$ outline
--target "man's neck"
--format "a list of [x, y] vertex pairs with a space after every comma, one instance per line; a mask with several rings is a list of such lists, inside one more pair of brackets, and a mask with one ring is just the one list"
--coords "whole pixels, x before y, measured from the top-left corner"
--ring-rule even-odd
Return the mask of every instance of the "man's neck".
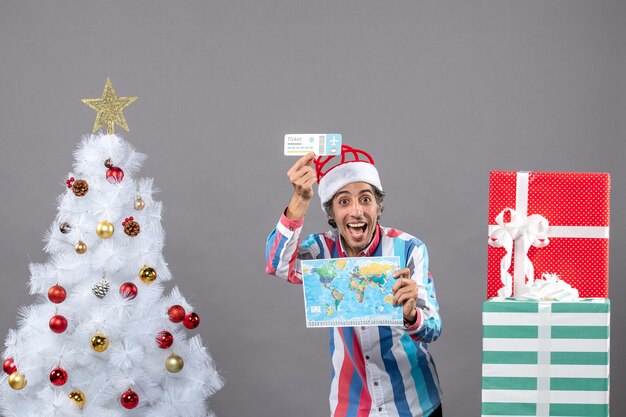
[[[348, 256], [349, 257], [357, 257], [360, 255], [361, 251], [358, 251], [350, 247], [348, 247], [346, 253]], [[341, 236], [343, 248], [347, 246], [342, 235], [342, 238]], [[366, 247], [367, 248], [371, 242], [371, 240]]]

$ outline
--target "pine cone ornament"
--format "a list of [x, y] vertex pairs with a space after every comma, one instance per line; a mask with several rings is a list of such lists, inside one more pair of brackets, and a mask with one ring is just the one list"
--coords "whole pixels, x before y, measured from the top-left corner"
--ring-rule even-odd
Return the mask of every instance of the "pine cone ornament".
[[133, 237], [137, 236], [140, 232], [140, 224], [135, 221], [134, 220], [132, 216], [127, 218], [126, 218], [124, 222], [122, 224], [124, 227], [124, 231], [128, 236]]
[[67, 222], [65, 222], [61, 224], [60, 223], [59, 228], [62, 234], [66, 234], [70, 233], [72, 228], [70, 224]]
[[110, 283], [107, 279], [103, 279], [96, 283], [92, 289], [92, 291], [97, 297], [101, 299], [105, 297], [107, 294], [110, 288]]
[[67, 183], [68, 188], [71, 188], [73, 193], [77, 196], [80, 197], [86, 195], [89, 189], [89, 185], [88, 185], [87, 181], [81, 179], [77, 180], [74, 179], [74, 177], [69, 178], [71, 179], [66, 180], [66, 185]]

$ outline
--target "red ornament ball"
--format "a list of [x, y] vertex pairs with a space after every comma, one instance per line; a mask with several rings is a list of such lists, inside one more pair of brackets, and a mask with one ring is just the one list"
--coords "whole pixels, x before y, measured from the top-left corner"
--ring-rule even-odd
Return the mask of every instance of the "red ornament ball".
[[121, 285], [119, 290], [120, 294], [123, 298], [131, 300], [135, 298], [137, 295], [138, 290], [136, 285], [130, 282], [126, 282]]
[[51, 330], [55, 333], [63, 333], [67, 328], [68, 323], [66, 318], [64, 316], [60, 315], [55, 315], [50, 319], [49, 324]]
[[156, 337], [156, 341], [158, 345], [161, 349], [166, 349], [172, 346], [174, 340], [173, 336], [169, 331], [165, 330], [159, 333]]
[[124, 177], [124, 173], [122, 169], [118, 167], [112, 167], [107, 170], [106, 174], [106, 178], [108, 182], [112, 184], [116, 184], [120, 183], [123, 179]]
[[67, 294], [65, 289], [61, 286], [57, 284], [57, 285], [51, 287], [48, 292], [48, 297], [50, 301], [56, 304], [62, 303], [66, 298]]
[[182, 306], [178, 305], [172, 305], [168, 310], [168, 315], [170, 320], [175, 323], [180, 323], [184, 319], [186, 314], [185, 310]]
[[61, 386], [65, 384], [67, 382], [68, 376], [67, 372], [63, 369], [59, 367], [52, 370], [49, 377], [52, 384], [56, 386]]
[[183, 324], [186, 328], [190, 329], [194, 329], [198, 327], [200, 323], [200, 316], [193, 312], [184, 317]]
[[131, 409], [135, 408], [138, 404], [139, 402], [139, 398], [137, 394], [131, 390], [128, 390], [121, 395], [120, 400], [122, 406], [127, 409]]
[[17, 367], [13, 359], [14, 358], [9, 358], [5, 360], [4, 359], [3, 367], [4, 371], [9, 375], [17, 371]]

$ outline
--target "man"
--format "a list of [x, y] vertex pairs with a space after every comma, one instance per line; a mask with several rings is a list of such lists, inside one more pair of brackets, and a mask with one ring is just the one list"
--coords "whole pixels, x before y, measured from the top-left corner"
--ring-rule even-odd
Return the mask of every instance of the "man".
[[[437, 339], [441, 331], [441, 324], [433, 281], [428, 271], [428, 257], [425, 245], [416, 238], [393, 228], [381, 227], [378, 222], [383, 206], [383, 188], [372, 158], [363, 151], [343, 145], [340, 163], [323, 172], [333, 157], [317, 158], [311, 153], [300, 158], [287, 173], [294, 190], [293, 196], [276, 227], [268, 237], [266, 249], [266, 272], [283, 278], [291, 283], [302, 284], [300, 260], [366, 256], [400, 256], [402, 268], [394, 273], [393, 304], [403, 307], [404, 327], [342, 327], [330, 329], [330, 350], [333, 372], [330, 394], [331, 417], [364, 417], [368, 416], [411, 417], [441, 416], [441, 392], [434, 362], [428, 350], [428, 344]], [[329, 232], [312, 234], [301, 243], [300, 236], [305, 215], [313, 196], [313, 183], [317, 181], [322, 206], [333, 229]]]

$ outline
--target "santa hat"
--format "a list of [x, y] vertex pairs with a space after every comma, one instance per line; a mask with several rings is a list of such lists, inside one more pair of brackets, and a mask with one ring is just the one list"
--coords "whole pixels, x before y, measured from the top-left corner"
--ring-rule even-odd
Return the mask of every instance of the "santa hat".
[[337, 191], [348, 184], [356, 182], [365, 182], [375, 187], [382, 192], [383, 190], [378, 172], [374, 165], [374, 160], [367, 152], [346, 145], [342, 145], [341, 150], [341, 159], [339, 163], [324, 171], [324, 168], [335, 156], [317, 157], [314, 161], [317, 175], [318, 191], [322, 206], [327, 202], [331, 200]]

